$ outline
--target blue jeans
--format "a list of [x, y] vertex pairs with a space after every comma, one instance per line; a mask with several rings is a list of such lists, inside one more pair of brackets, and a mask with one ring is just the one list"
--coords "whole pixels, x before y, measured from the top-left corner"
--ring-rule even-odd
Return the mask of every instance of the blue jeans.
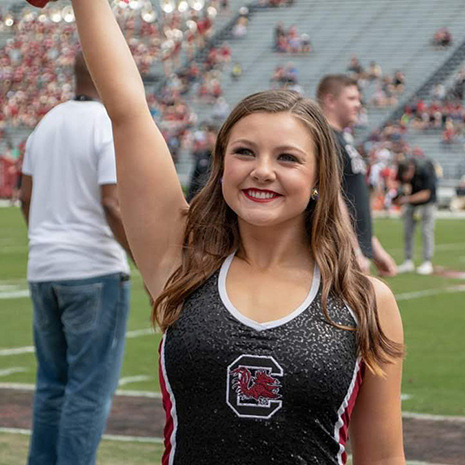
[[127, 276], [119, 273], [87, 279], [30, 283], [30, 287], [34, 310], [34, 337], [38, 366], [33, 416], [33, 427], [28, 465], [94, 465], [97, 448], [111, 407], [112, 396], [117, 386], [123, 357], [127, 319], [129, 311], [130, 284]]

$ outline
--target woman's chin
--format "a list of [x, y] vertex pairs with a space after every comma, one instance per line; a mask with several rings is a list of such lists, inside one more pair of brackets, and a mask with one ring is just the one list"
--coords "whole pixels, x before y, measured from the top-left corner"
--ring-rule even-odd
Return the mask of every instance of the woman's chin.
[[255, 214], [251, 215], [248, 215], [238, 216], [240, 222], [246, 225], [257, 227], [269, 227], [280, 223], [281, 221], [276, 216], [266, 215], [259, 215]]

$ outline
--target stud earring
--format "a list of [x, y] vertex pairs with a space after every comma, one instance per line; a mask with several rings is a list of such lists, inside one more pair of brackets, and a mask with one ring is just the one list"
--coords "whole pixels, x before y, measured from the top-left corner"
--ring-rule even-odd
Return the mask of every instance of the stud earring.
[[317, 201], [319, 197], [319, 193], [317, 189], [315, 187], [312, 191], [311, 195], [311, 199], [315, 201]]

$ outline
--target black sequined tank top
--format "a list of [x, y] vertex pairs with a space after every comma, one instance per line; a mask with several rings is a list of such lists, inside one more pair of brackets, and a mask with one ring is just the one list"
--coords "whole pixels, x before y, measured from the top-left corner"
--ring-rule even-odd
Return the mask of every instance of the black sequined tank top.
[[[242, 315], [229, 300], [226, 290], [226, 277], [234, 255], [230, 255], [221, 268], [186, 300], [180, 318], [165, 333], [160, 346], [160, 380], [166, 417], [165, 428], [165, 450], [162, 465], [271, 464], [346, 464], [345, 446], [350, 415], [362, 381], [362, 365], [358, 356], [354, 332], [337, 328], [328, 322], [322, 311], [319, 268], [315, 267], [312, 286], [305, 301], [287, 317], [266, 323], [258, 323]], [[357, 323], [351, 310], [337, 298], [331, 297], [328, 303], [328, 310], [333, 322], [353, 326]]]

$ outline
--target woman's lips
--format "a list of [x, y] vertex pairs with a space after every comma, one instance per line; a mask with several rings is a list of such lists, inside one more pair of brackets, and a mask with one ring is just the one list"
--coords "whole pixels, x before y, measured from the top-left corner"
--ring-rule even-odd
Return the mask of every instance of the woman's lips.
[[255, 189], [245, 189], [242, 191], [246, 197], [250, 200], [259, 203], [268, 203], [282, 196], [275, 192], [267, 190]]

